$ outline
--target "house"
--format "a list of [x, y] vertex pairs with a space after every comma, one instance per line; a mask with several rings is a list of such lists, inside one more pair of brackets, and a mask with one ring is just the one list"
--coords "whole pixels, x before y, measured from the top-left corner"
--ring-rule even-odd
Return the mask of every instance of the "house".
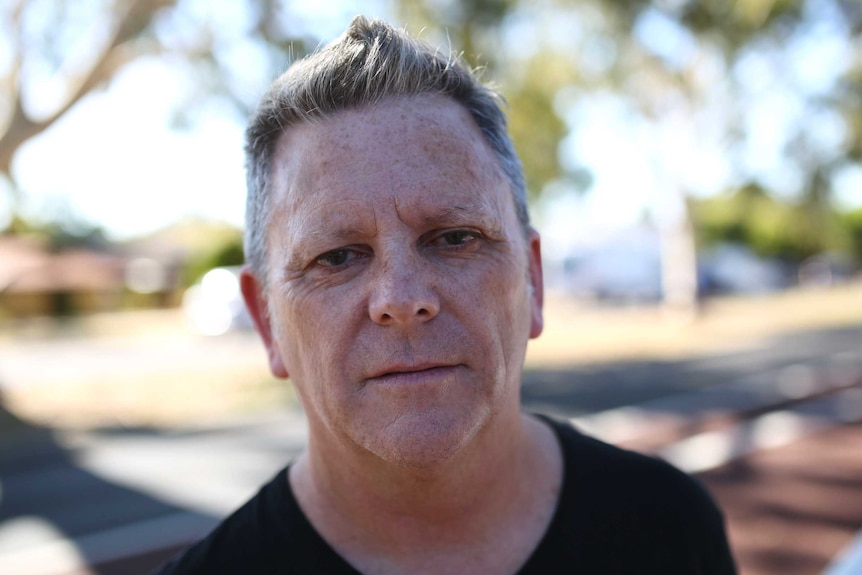
[[0, 313], [5, 317], [56, 316], [115, 309], [120, 305], [125, 287], [125, 275], [126, 261], [124, 257], [90, 248], [75, 248], [53, 253], [41, 239], [25, 236], [0, 236]]

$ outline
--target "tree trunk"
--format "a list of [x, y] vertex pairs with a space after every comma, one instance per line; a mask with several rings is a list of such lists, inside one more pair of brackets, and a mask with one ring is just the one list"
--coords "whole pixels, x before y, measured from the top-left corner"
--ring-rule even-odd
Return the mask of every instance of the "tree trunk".
[[661, 262], [662, 272], [663, 306], [666, 312], [674, 319], [685, 321], [693, 319], [698, 311], [698, 281], [696, 247], [693, 226], [689, 207], [683, 192], [679, 192], [681, 196], [681, 208], [680, 215], [662, 227], [661, 236]]

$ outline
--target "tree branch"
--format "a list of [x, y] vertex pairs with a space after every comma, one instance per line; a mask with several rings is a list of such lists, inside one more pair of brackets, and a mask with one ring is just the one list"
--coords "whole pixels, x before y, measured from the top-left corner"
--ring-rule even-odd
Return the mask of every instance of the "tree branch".
[[[17, 78], [20, 62], [18, 62], [14, 72], [13, 107], [12, 116], [0, 140], [0, 172], [11, 176], [10, 171], [12, 157], [21, 144], [44, 131], [66, 113], [87, 94], [109, 79], [124, 65], [142, 53], [139, 47], [132, 48], [132, 43], [147, 27], [158, 10], [175, 4], [176, 0], [134, 0], [120, 17], [115, 27], [113, 36], [88, 71], [69, 81], [69, 97], [50, 116], [42, 120], [34, 121], [25, 111], [21, 102], [21, 88]], [[18, 19], [26, 0], [19, 5]], [[19, 61], [21, 57], [19, 40], [18, 57]]]
[[[11, 11], [10, 22], [14, 35], [12, 42], [13, 55], [9, 74], [5, 80], [6, 90], [10, 101], [9, 110], [12, 115], [17, 114], [21, 97], [19, 83], [23, 57], [23, 46], [21, 29], [22, 29], [21, 23], [22, 15], [28, 0], [21, 0]], [[12, 123], [11, 115], [8, 123]]]
[[131, 42], [140, 35], [150, 23], [154, 14], [160, 9], [175, 4], [175, 0], [135, 0], [120, 20], [111, 41], [87, 73], [70, 82], [72, 88], [69, 97], [52, 115], [38, 123], [42, 130], [52, 124], [64, 114], [85, 95], [113, 76], [121, 67], [133, 59], [138, 54], [131, 47]]

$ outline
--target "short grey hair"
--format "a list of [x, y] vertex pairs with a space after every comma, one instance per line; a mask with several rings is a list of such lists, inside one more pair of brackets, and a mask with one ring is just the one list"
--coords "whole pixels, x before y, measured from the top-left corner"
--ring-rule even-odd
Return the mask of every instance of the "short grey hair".
[[344, 34], [323, 48], [296, 62], [271, 85], [250, 121], [246, 133], [247, 202], [246, 207], [245, 251], [246, 260], [260, 279], [267, 278], [266, 232], [271, 205], [269, 186], [273, 159], [278, 139], [292, 125], [315, 122], [341, 111], [372, 106], [389, 97], [440, 94], [449, 96], [468, 110], [500, 163], [501, 168], [510, 183], [517, 215], [525, 233], [529, 230], [529, 217], [522, 168], [506, 129], [506, 117], [501, 108], [504, 101], [498, 93], [480, 82], [474, 72], [452, 55], [441, 55], [439, 51], [384, 22], [356, 16]]

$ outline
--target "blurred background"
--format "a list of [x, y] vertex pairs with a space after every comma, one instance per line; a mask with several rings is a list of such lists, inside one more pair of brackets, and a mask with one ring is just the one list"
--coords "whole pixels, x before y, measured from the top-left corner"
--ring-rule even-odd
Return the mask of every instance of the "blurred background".
[[334, 1], [319, 6], [286, 0], [7, 0], [0, 7], [0, 573], [64, 574], [142, 573], [205, 532], [284, 465], [305, 443], [303, 414], [288, 383], [273, 380], [239, 298], [235, 273], [242, 262], [241, 229], [244, 209], [243, 128], [265, 87], [293, 60], [339, 35], [356, 12], [384, 18], [481, 68], [509, 101], [510, 128], [526, 173], [535, 226], [542, 232], [548, 292], [546, 333], [531, 344], [523, 390], [525, 408], [566, 418], [606, 440], [664, 457], [699, 477], [723, 505], [742, 572], [748, 574], [834, 574], [862, 549], [862, 251], [862, 4], [855, 0], [414, 0]]

